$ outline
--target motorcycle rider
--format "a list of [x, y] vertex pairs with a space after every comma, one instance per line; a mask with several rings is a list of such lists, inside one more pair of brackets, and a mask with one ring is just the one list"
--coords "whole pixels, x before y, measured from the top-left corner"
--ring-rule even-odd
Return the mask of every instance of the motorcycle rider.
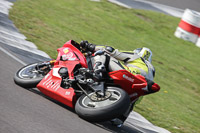
[[[145, 47], [136, 49], [133, 51], [125, 51], [121, 52], [117, 49], [114, 49], [113, 47], [102, 45], [97, 45], [90, 43], [87, 41], [81, 41], [80, 45], [82, 49], [86, 51], [90, 51], [90, 52], [94, 53], [94, 64], [93, 68], [95, 73], [100, 77], [103, 77], [102, 73], [105, 71], [114, 71], [124, 69], [130, 72], [135, 75], [139, 74], [143, 76], [148, 80], [153, 81], [154, 75], [155, 77], [155, 70], [152, 64], [151, 65], [152, 59], [152, 53], [150, 49]], [[123, 122], [122, 123], [119, 119], [115, 119], [111, 121], [113, 122], [113, 124], [118, 126], [119, 127], [121, 126]], [[146, 88], [141, 88], [148, 93], [152, 93], [152, 90], [149, 90], [147, 86]], [[121, 121], [123, 121], [127, 118], [123, 118], [123, 120]]]
[[150, 49], [146, 48], [145, 47], [136, 49], [133, 51], [125, 51], [121, 52], [117, 49], [114, 49], [113, 47], [101, 45], [97, 45], [90, 43], [87, 41], [81, 41], [80, 46], [84, 49], [93, 53], [94, 53], [94, 71], [104, 71], [105, 69], [109, 71], [114, 71], [124, 69], [130, 72], [135, 75], [138, 74], [140, 74], [146, 78], [153, 81], [154, 76], [155, 74], [155, 70], [152, 64], [151, 65], [152, 59], [152, 53]]

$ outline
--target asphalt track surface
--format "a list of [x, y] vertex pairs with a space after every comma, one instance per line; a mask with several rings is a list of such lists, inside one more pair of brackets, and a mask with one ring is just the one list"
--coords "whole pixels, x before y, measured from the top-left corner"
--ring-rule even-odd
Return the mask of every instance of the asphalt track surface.
[[181, 18], [186, 8], [190, 9], [191, 10], [200, 11], [200, 0], [107, 0], [109, 1], [116, 4], [129, 8], [137, 9], [150, 10], [163, 13], [169, 15]]
[[149, 1], [162, 4], [165, 5], [166, 5], [182, 9], [186, 9], [187, 8], [200, 12], [200, 0], [147, 0]]
[[[63, 133], [104, 133], [111, 132], [132, 133], [136, 133], [141, 132], [126, 124], [119, 128], [112, 126], [109, 122], [99, 123], [91, 123], [84, 120], [78, 117], [73, 110], [64, 105], [53, 100], [47, 97], [42, 94], [35, 88], [25, 89], [18, 86], [14, 84], [13, 77], [15, 72], [25, 64], [42, 60], [49, 60], [33, 53], [26, 54], [28, 52], [5, 44], [0, 41], [0, 47], [7, 52], [6, 53], [0, 50], [0, 92], [0, 133], [39, 133], [56, 133], [54, 132]], [[159, 0], [149, 0], [151, 1], [169, 5], [174, 6], [179, 8], [180, 3], [176, 0], [161, 1]], [[191, 9], [199, 11], [199, 0], [180, 0], [183, 7], [184, 3], [188, 2], [194, 6]], [[7, 54], [11, 53], [15, 57], [23, 61], [21, 63], [17, 61]], [[4, 15], [0, 14], [0, 20], [4, 19]], [[16, 30], [14, 27], [8, 30]], [[5, 20], [6, 22], [11, 23], [9, 20]], [[8, 0], [12, 2], [16, 0]], [[1, 27], [4, 23], [0, 23]], [[170, 3], [164, 3], [168, 1]]]

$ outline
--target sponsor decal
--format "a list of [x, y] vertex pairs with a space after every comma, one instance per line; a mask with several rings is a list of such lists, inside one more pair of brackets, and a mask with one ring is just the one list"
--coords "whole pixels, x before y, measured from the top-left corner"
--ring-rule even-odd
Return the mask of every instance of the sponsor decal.
[[46, 85], [50, 80], [51, 82], [52, 77], [51, 75], [47, 80], [43, 82], [43, 85]]
[[49, 89], [54, 89], [52, 90], [56, 91], [59, 90], [57, 89], [61, 87], [60, 86], [59, 81], [54, 82], [52, 79], [52, 76], [50, 76], [44, 83], [43, 81], [43, 85], [47, 87]]
[[65, 95], [70, 95], [71, 93], [72, 92], [66, 91]]
[[64, 48], [66, 49], [63, 49], [64, 55], [62, 55], [62, 59], [65, 60], [75, 60], [76, 59], [74, 54], [72, 50], [68, 48]]
[[68, 59], [73, 57], [73, 53], [71, 52], [70, 52], [66, 54], [66, 58], [68, 58]]
[[48, 73], [45, 77], [45, 81], [47, 79], [50, 74]]
[[70, 49], [66, 48], [64, 49], [63, 50], [63, 51], [65, 54], [69, 52], [69, 50]]
[[62, 55], [62, 59], [64, 60], [68, 60], [72, 58], [73, 57], [73, 53], [71, 52], [66, 53], [68, 54]]
[[75, 58], [71, 58], [67, 60], [72, 61], [76, 60], [76, 58]]
[[56, 77], [61, 78], [61, 77], [58, 72], [60, 68], [53, 68], [53, 72], [52, 75]]
[[123, 78], [132, 82], [134, 82], [134, 79], [130, 77], [128, 77], [128, 76], [124, 74], [123, 77]]

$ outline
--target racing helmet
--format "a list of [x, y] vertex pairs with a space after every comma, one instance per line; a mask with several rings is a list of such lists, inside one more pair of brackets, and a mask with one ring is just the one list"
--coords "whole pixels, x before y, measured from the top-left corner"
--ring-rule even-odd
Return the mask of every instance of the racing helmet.
[[152, 62], [152, 55], [153, 55], [151, 50], [148, 48], [144, 47], [142, 48], [138, 48], [133, 51], [133, 52], [137, 54], [141, 57], [142, 57], [146, 60], [150, 62]]

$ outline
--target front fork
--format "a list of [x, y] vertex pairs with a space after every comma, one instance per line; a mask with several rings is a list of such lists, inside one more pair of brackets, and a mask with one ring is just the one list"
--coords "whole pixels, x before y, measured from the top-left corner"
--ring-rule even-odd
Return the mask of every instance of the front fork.
[[51, 60], [51, 61], [39, 63], [35, 66], [35, 69], [40, 73], [44, 74], [45, 76], [51, 69], [53, 65], [54, 67], [54, 62], [55, 64], [56, 60]]

